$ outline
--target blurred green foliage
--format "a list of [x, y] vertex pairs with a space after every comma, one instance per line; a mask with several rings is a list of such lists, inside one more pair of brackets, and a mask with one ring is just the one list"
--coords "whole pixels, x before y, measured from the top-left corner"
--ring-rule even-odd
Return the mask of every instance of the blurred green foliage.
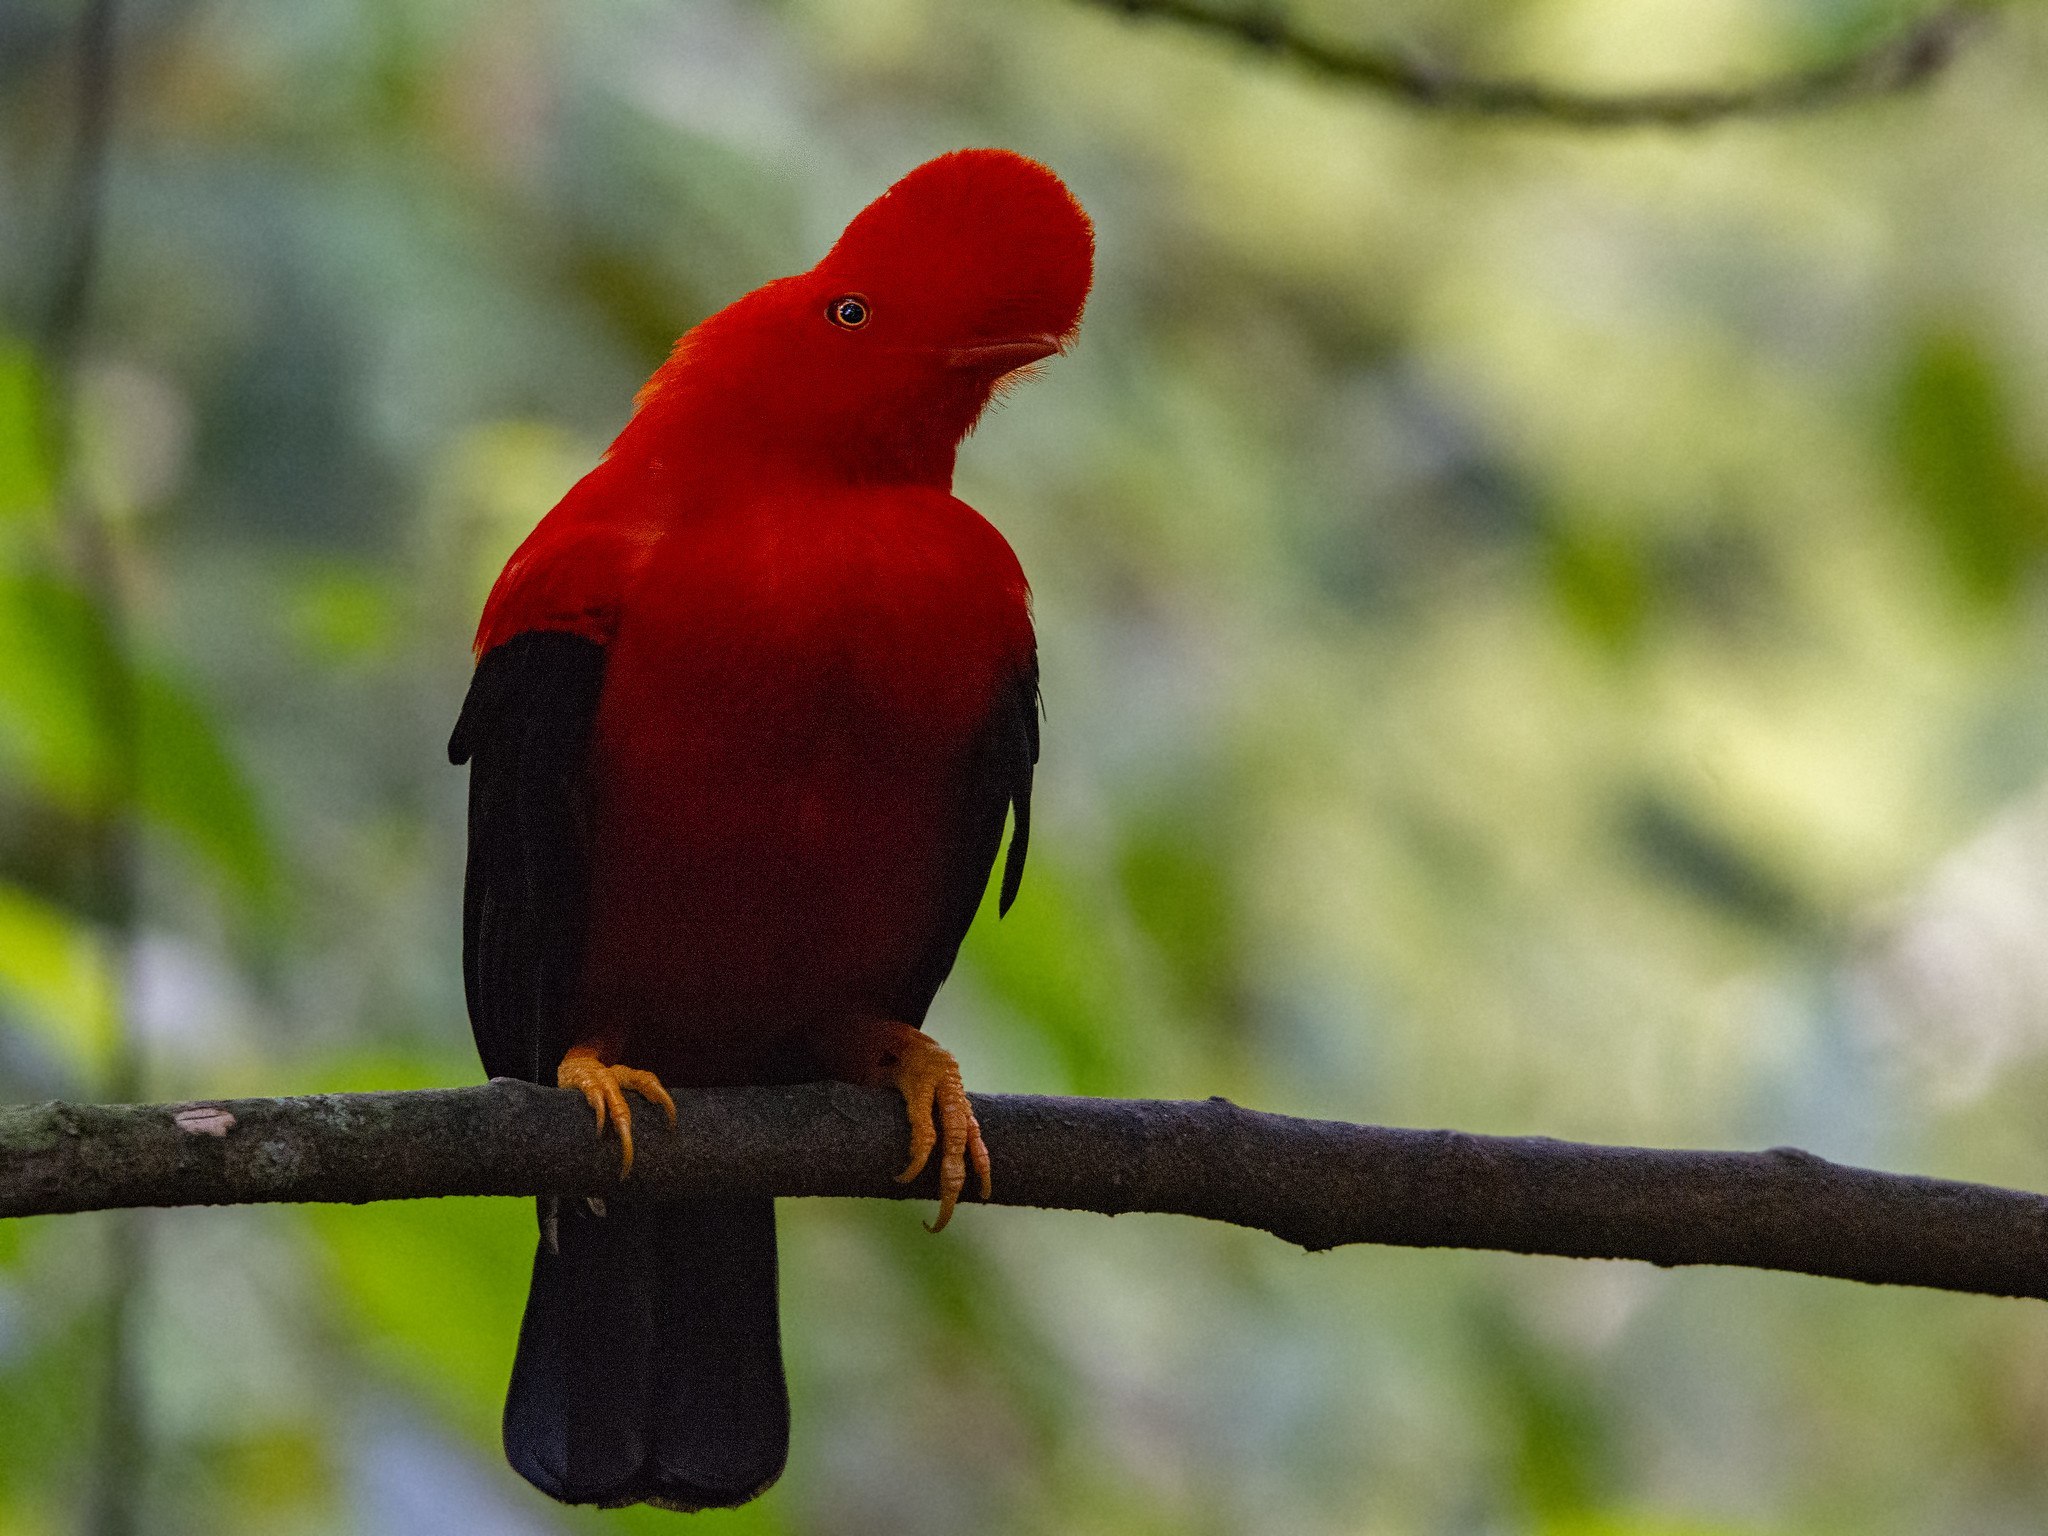
[[[1080, 348], [1005, 399], [964, 452], [960, 486], [1015, 542], [1037, 589], [1049, 719], [1031, 872], [1009, 919], [985, 911], [933, 1023], [987, 1089], [1228, 1097], [1295, 1113], [1676, 1145], [1801, 1143], [1830, 1156], [2036, 1187], [2048, 1184], [2048, 107], [2038, 13], [2018, 7], [1929, 94], [1820, 118], [1682, 136], [1479, 130], [1300, 81], [1253, 56], [1083, 7], [879, 0], [128, 2], [103, 262], [59, 472], [37, 334], [67, 132], [64, 0], [0, 0], [0, 1094], [89, 1094], [114, 1036], [82, 841], [115, 792], [92, 673], [107, 638], [57, 533], [64, 496], [108, 520], [133, 594], [144, 876], [130, 1019], [159, 1096], [406, 1086], [473, 1078], [458, 971], [463, 779], [443, 759], [482, 593], [512, 545], [597, 456], [676, 333], [752, 285], [813, 261], [856, 208], [918, 159], [964, 143], [1008, 143], [1065, 173], [1099, 223], [1100, 275]], [[1297, 1252], [1194, 1222], [969, 1210], [937, 1241], [908, 1209], [789, 1203], [782, 1219], [796, 1454], [768, 1499], [696, 1526], [736, 1532], [1329, 1532], [1672, 1536], [2035, 1531], [2048, 1498], [2048, 1326], [2035, 1307], [1790, 1280], [1458, 1254]], [[513, 1201], [155, 1217], [143, 1304], [152, 1531], [444, 1533], [678, 1529], [671, 1515], [556, 1511], [499, 1464], [494, 1430], [533, 1238], [531, 1210]], [[1477, 65], [1605, 86], [1740, 77], [1876, 34], [1902, 5], [1744, 0], [1301, 0], [1302, 19], [1339, 35], [1413, 37]], [[89, 1463], [104, 1228], [71, 1218], [0, 1226], [0, 1533], [77, 1530]]]
[[1909, 356], [1900, 387], [1899, 456], [1902, 475], [1961, 586], [1972, 598], [2006, 606], [2016, 601], [2048, 545], [2048, 483], [2041, 465], [2031, 463], [2023, 432], [1994, 361], [1968, 335], [1935, 335], [1922, 339]]

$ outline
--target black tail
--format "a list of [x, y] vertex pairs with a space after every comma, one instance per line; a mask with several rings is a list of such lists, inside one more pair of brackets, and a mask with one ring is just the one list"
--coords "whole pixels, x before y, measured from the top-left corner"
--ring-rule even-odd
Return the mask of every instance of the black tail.
[[788, 1443], [788, 1407], [779, 1340], [774, 1203], [771, 1199], [642, 1204], [620, 1196], [600, 1218], [578, 1200], [561, 1202], [557, 1253], [543, 1243], [536, 1259], [505, 1411], [504, 1444], [512, 1467], [542, 1491], [563, 1502], [611, 1507], [644, 1502], [684, 1511], [741, 1505], [771, 1486], [783, 1469]]

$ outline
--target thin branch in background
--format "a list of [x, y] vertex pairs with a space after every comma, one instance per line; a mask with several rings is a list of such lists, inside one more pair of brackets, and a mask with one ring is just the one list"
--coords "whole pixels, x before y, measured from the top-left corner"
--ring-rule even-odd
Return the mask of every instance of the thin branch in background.
[[1494, 120], [1544, 122], [1581, 128], [1697, 127], [1729, 120], [1780, 117], [1828, 110], [1854, 101], [1903, 93], [1930, 81], [1947, 67], [1970, 32], [1988, 19], [1991, 6], [1978, 0], [1946, 5], [1857, 51], [1798, 70], [1735, 86], [1613, 92], [1581, 91], [1532, 80], [1468, 75], [1392, 48], [1347, 44], [1298, 32], [1280, 14], [1266, 9], [1212, 6], [1204, 0], [1086, 0], [1091, 4], [1136, 18], [1155, 19], [1243, 43], [1332, 81], [1384, 95], [1420, 110]]
[[[44, 439], [58, 500], [59, 528], [76, 581], [94, 616], [90, 674], [100, 734], [98, 799], [83, 841], [85, 906], [101, 933], [109, 1041], [103, 1088], [111, 1098], [132, 1098], [142, 1091], [143, 1066], [128, 1018], [138, 900], [134, 814], [140, 779], [139, 711], [127, 597], [115, 532], [77, 474], [80, 358], [99, 264], [106, 196], [108, 146], [115, 104], [117, 0], [86, 0], [78, 18], [74, 54], [75, 114], [70, 163], [60, 191], [51, 294], [37, 343], [46, 377]], [[117, 1212], [107, 1225], [103, 1371], [98, 1428], [89, 1470], [87, 1530], [94, 1536], [130, 1536], [140, 1528], [140, 1487], [149, 1454], [136, 1365], [148, 1251], [143, 1213]]]
[[[1247, 1110], [1219, 1099], [1191, 1102], [975, 1095], [975, 1107], [995, 1160], [995, 1204], [1109, 1213], [1152, 1212], [1199, 1217], [1266, 1231], [1314, 1252], [1354, 1243], [1483, 1249], [1676, 1265], [1729, 1265], [1991, 1295], [2048, 1299], [2048, 1196], [1842, 1166], [1801, 1151], [1681, 1151], [1313, 1121]], [[24, 1105], [0, 1109], [0, 1217], [129, 1206], [371, 1200], [462, 1195], [604, 1195], [609, 1201], [749, 1196], [931, 1198], [938, 1170], [897, 1185], [907, 1129], [898, 1095], [836, 1084], [678, 1092], [679, 1126], [642, 1114], [631, 1181], [619, 1183], [617, 1138], [597, 1136], [580, 1095], [503, 1079], [467, 1088], [170, 1105]]]

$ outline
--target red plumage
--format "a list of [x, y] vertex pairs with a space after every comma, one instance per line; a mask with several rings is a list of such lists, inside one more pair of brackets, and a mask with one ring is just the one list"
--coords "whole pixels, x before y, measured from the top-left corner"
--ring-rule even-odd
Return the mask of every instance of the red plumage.
[[1029, 665], [1032, 644], [1024, 578], [1006, 543], [978, 514], [939, 492], [842, 488], [836, 495], [758, 499], [730, 519], [672, 533], [650, 559], [643, 577], [665, 600], [621, 618], [592, 749], [599, 787], [583, 1003], [591, 1034], [616, 1042], [622, 1058], [690, 1083], [744, 1082], [772, 1074], [792, 1032], [841, 1012], [890, 1016], [897, 992], [942, 923], [954, 785], [1002, 683]]
[[[1016, 822], [1006, 900], [1020, 871], [1037, 739], [1035, 654], [1025, 577], [1002, 535], [950, 493], [955, 453], [1005, 375], [1062, 347], [1077, 328], [1093, 268], [1089, 221], [1052, 172], [1007, 151], [953, 153], [916, 169], [860, 214], [817, 268], [760, 288], [690, 330], [647, 386], [612, 449], [517, 550], [491, 594], [477, 635], [478, 675], [451, 751], [474, 758], [466, 974], [486, 1067], [581, 1087], [605, 1122], [645, 1071], [680, 1085], [734, 1084], [827, 1075], [897, 1084], [943, 1145], [944, 1223], [967, 1158], [987, 1167], [952, 1060], [916, 1032], [977, 905], [1011, 808]], [[753, 1493], [768, 1452], [699, 1455], [711, 1441], [649, 1430], [667, 1392], [657, 1371], [628, 1413], [583, 1377], [557, 1338], [619, 1267], [614, 1221], [603, 1267], [538, 1260], [526, 1332], [509, 1409], [506, 1441], [522, 1471], [559, 1498], [729, 1504]], [[638, 1318], [681, 1304], [672, 1281], [643, 1278], [608, 1302]], [[741, 1396], [722, 1423], [773, 1419], [766, 1396]], [[683, 1398], [711, 1390], [688, 1360], [671, 1361]], [[692, 1304], [723, 1305], [705, 1281]]]

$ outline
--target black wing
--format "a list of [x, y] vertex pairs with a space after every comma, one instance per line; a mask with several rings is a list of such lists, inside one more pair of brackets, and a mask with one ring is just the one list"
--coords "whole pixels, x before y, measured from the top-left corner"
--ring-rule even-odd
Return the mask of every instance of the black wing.
[[486, 1073], [551, 1084], [555, 1066], [569, 1046], [565, 1017], [583, 946], [588, 883], [589, 799], [585, 763], [606, 661], [602, 644], [566, 631], [531, 631], [500, 644], [481, 658], [448, 747], [451, 763], [471, 763], [464, 921], [464, 982], [473, 1031]]
[[938, 924], [923, 957], [894, 1004], [898, 1018], [920, 1027], [939, 987], [950, 972], [982, 898], [999, 850], [1006, 816], [1015, 815], [999, 896], [998, 915], [1007, 915], [1020, 887], [1028, 851], [1033, 780], [1040, 749], [1039, 673], [1035, 655], [1005, 682], [968, 760], [959, 788]]

